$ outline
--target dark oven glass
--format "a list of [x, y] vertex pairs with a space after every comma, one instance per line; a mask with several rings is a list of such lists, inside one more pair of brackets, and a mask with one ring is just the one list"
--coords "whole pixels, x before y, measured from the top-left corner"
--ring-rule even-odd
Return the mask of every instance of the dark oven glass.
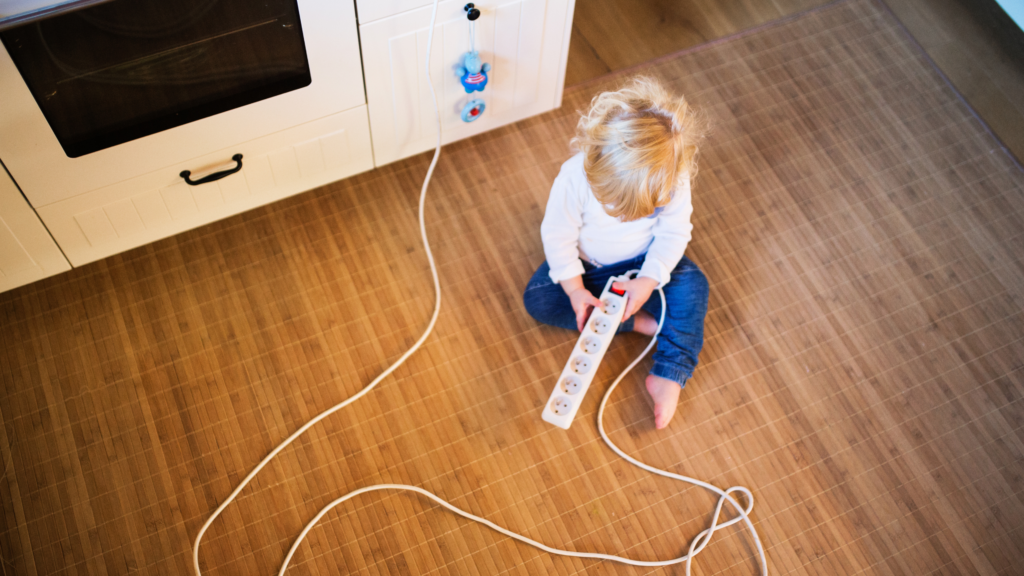
[[296, 0], [117, 0], [4, 31], [0, 37], [68, 157], [77, 157], [307, 86], [311, 81]]

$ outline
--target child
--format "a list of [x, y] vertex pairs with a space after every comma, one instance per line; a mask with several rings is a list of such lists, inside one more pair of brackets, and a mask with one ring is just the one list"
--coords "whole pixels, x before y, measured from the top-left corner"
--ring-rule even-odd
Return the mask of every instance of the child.
[[526, 311], [542, 323], [581, 331], [607, 279], [635, 268], [641, 271], [635, 279], [615, 285], [629, 294], [620, 332], [635, 331], [649, 336], [654, 334], [661, 312], [660, 298], [652, 292], [660, 286], [666, 295], [667, 313], [645, 388], [654, 401], [655, 428], [663, 429], [673, 417], [681, 390], [694, 371], [703, 342], [703, 328], [708, 299], [708, 282], [698, 267], [683, 255], [692, 233], [690, 179], [696, 172], [697, 145], [703, 134], [701, 122], [682, 97], [672, 95], [653, 79], [635, 78], [619, 91], [601, 93], [592, 100], [590, 110], [580, 118], [572, 144], [579, 152], [563, 164], [551, 190], [541, 230], [546, 262], [539, 267], [524, 291]]

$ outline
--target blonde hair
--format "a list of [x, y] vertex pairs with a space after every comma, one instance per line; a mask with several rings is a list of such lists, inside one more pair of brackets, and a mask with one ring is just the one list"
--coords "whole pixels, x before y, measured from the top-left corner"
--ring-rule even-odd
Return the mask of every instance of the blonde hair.
[[571, 145], [584, 154], [584, 167], [588, 181], [596, 197], [610, 216], [626, 221], [631, 221], [651, 215], [656, 208], [669, 204], [676, 188], [684, 184], [684, 179], [696, 175], [698, 145], [706, 132], [706, 124], [702, 116], [688, 105], [683, 97], [672, 95], [657, 80], [647, 77], [635, 77], [617, 91], [601, 93], [592, 99], [590, 109], [579, 120]]

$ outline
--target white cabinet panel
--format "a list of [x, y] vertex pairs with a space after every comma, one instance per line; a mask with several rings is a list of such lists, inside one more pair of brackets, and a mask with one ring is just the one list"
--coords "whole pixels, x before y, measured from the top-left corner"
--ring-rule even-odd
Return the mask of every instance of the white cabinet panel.
[[4, 169], [0, 166], [0, 292], [8, 290], [72, 268], [35, 213]]
[[[475, 5], [482, 11], [477, 23], [477, 47], [484, 62], [493, 65], [485, 91], [466, 94], [455, 71], [463, 56], [470, 48], [469, 25], [463, 8], [466, 2], [449, 0], [439, 4], [429, 73], [437, 93], [442, 119], [442, 135], [445, 143], [471, 136], [560, 106], [573, 4], [573, 0], [515, 0]], [[433, 147], [436, 136], [435, 120], [424, 66], [431, 10], [428, 6], [360, 25], [364, 71], [376, 165], [383, 165]], [[486, 102], [484, 116], [472, 123], [462, 122], [460, 115], [463, 106], [474, 97]]]
[[[193, 159], [186, 164], [173, 166], [37, 209], [72, 264], [77, 266], [187, 230], [369, 169], [373, 167], [366, 107], [360, 107], [318, 120], [266, 137]], [[184, 169], [191, 169], [193, 180], [235, 165], [231, 158], [236, 152], [243, 155], [241, 171], [216, 181], [196, 186], [187, 185], [178, 174]]]
[[362, 24], [368, 23], [386, 17], [402, 13], [413, 9], [432, 5], [432, 0], [356, 0], [356, 4], [359, 22]]

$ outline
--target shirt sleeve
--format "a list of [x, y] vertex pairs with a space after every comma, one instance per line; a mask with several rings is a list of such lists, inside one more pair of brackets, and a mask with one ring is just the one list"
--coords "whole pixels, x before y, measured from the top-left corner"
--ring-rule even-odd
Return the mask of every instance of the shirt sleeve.
[[583, 200], [579, 192], [578, 177], [583, 176], [574, 173], [578, 159], [569, 159], [562, 167], [552, 186], [541, 227], [541, 234], [546, 259], [550, 269], [550, 277], [554, 283], [584, 274], [584, 268], [579, 256], [578, 242], [582, 225]]
[[673, 199], [664, 209], [652, 229], [654, 236], [641, 269], [639, 276], [652, 278], [659, 282], [659, 288], [669, 282], [671, 273], [681, 259], [691, 238], [692, 226], [690, 220], [692, 213], [692, 207], [689, 177], [684, 178], [684, 184]]

